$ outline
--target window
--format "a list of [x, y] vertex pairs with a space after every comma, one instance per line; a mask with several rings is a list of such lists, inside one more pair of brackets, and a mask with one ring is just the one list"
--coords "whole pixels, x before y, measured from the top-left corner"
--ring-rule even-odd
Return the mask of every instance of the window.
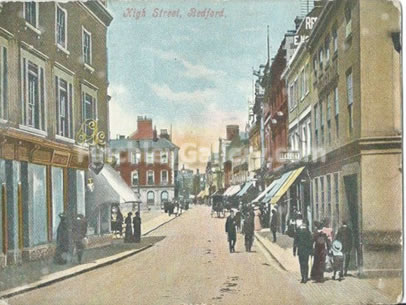
[[328, 94], [327, 99], [327, 115], [326, 113], [327, 122], [328, 144], [331, 144], [331, 96], [332, 95]]
[[326, 66], [328, 66], [330, 57], [330, 38], [328, 35], [325, 40], [325, 52], [326, 56], [325, 60], [326, 62]]
[[346, 74], [347, 97], [348, 109], [348, 123], [349, 133], [351, 134], [353, 130], [353, 86], [352, 73], [351, 68]]
[[316, 210], [316, 214], [315, 219], [319, 220], [320, 219], [319, 208], [319, 195], [318, 182], [318, 178], [315, 178], [314, 180], [315, 186], [315, 190], [314, 194], [315, 196]]
[[135, 186], [139, 184], [139, 178], [138, 171], [133, 171], [131, 174], [131, 182], [133, 186]]
[[91, 33], [84, 28], [82, 28], [82, 45], [83, 59], [85, 64], [91, 65], [92, 63], [92, 38]]
[[331, 220], [332, 211], [331, 206], [331, 175], [328, 175], [326, 176], [327, 180], [327, 215], [330, 222]]
[[71, 83], [60, 77], [56, 76], [55, 78], [56, 98], [56, 104], [57, 126], [57, 134], [61, 136], [69, 138], [73, 138], [73, 126], [72, 109], [73, 101], [72, 103], [73, 93], [73, 88]]
[[305, 94], [306, 96], [309, 92], [310, 88], [310, 81], [311, 77], [310, 72], [310, 66], [308, 62], [305, 67], [305, 82], [304, 80], [305, 84]]
[[334, 90], [334, 100], [335, 116], [336, 132], [336, 136], [338, 139], [339, 135], [339, 106], [338, 91], [338, 87], [335, 87]]
[[306, 156], [308, 154], [307, 149], [307, 126], [304, 124], [302, 127], [302, 142], [301, 140], [302, 148], [302, 157]]
[[313, 69], [314, 73], [315, 81], [317, 80], [317, 57], [318, 56], [314, 55], [313, 60]]
[[82, 117], [83, 121], [90, 119], [94, 120], [97, 119], [97, 110], [96, 99], [91, 95], [87, 93], [83, 93]]
[[311, 147], [312, 143], [311, 134], [311, 120], [309, 119], [307, 123], [307, 152], [309, 156], [311, 153]]
[[332, 35], [333, 37], [333, 47], [334, 53], [337, 53], [338, 49], [338, 38], [337, 29], [338, 28], [334, 27]]
[[8, 120], [8, 71], [7, 52], [7, 48], [3, 47], [0, 44], [0, 119]]
[[324, 181], [324, 176], [322, 176], [318, 179], [320, 179], [320, 194], [321, 210], [321, 214], [324, 218], [325, 214], [325, 198]]
[[168, 184], [168, 171], [166, 170], [162, 170], [161, 173], [161, 184], [165, 185]]
[[338, 173], [335, 173], [334, 176], [334, 183], [335, 201], [335, 221], [338, 226], [339, 223], [339, 216], [340, 212], [339, 207], [339, 177]]
[[294, 99], [294, 91], [293, 84], [291, 84], [289, 90], [289, 109], [293, 109]]
[[162, 193], [161, 191], [161, 202], [163, 202], [168, 201], [169, 197], [168, 193], [167, 191], [163, 191]]
[[318, 109], [318, 105], [315, 105], [314, 108], [314, 120], [315, 136], [315, 143], [317, 147], [319, 143], [318, 128], [319, 124]]
[[57, 3], [56, 10], [56, 41], [59, 46], [65, 49], [67, 48], [67, 37], [66, 33], [67, 21], [67, 14], [66, 10], [61, 7]]
[[147, 194], [147, 204], [154, 204], [155, 200], [155, 195], [153, 191], [149, 191]]
[[168, 162], [168, 153], [165, 151], [161, 151], [160, 153], [161, 159], [161, 163], [163, 164], [167, 164]]
[[153, 185], [154, 183], [154, 172], [151, 170], [150, 169], [147, 173], [147, 179], [148, 185]]
[[34, 59], [32, 55], [29, 55], [22, 49], [23, 58], [22, 56], [22, 78], [21, 76], [22, 84], [22, 100], [23, 104], [22, 109], [23, 114], [22, 119], [24, 125], [33, 128], [45, 131], [45, 81], [43, 64], [39, 59]]
[[346, 29], [345, 27], [346, 32], [344, 33], [346, 33], [345, 37], [348, 38], [349, 38], [352, 33], [352, 29], [351, 12], [351, 8], [349, 3], [348, 2], [345, 8], [345, 9]]
[[24, 2], [24, 17], [26, 22], [36, 28], [38, 28], [38, 3], [34, 2], [36, 1], [32, 1], [30, 2]]
[[301, 83], [300, 89], [301, 93], [301, 99], [303, 99], [305, 95], [306, 87], [306, 81], [305, 74], [305, 70], [303, 69], [301, 73], [301, 79], [300, 77]]
[[141, 162], [141, 152], [137, 151], [133, 151], [132, 153], [131, 151], [131, 163], [133, 164], [137, 164]]
[[321, 73], [322, 73], [323, 65], [323, 49], [322, 46], [319, 50], [319, 65]]
[[147, 164], [153, 164], [153, 152], [147, 152]]
[[319, 109], [320, 115], [319, 120], [320, 118], [320, 127], [321, 141], [322, 146], [324, 143], [324, 125], [323, 108], [323, 103], [324, 102], [320, 101]]

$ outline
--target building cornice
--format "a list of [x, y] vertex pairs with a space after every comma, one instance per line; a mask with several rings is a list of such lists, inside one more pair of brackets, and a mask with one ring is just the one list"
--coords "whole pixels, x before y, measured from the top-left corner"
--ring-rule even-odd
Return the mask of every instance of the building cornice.
[[326, 23], [330, 22], [330, 14], [332, 13], [333, 9], [333, 8], [337, 6], [337, 1], [327, 1], [326, 5], [323, 8], [316, 23], [314, 28], [309, 37], [308, 40], [307, 44], [310, 49], [314, 47], [319, 41], [320, 36], [325, 32], [326, 28], [325, 29]]
[[100, 1], [77, 1], [76, 3], [83, 8], [100, 23], [104, 26], [107, 27], [109, 26], [113, 19], [113, 17], [109, 11], [106, 8]]
[[0, 36], [1, 36], [9, 40], [10, 39], [11, 39], [15, 36], [12, 33], [1, 27], [0, 28]]

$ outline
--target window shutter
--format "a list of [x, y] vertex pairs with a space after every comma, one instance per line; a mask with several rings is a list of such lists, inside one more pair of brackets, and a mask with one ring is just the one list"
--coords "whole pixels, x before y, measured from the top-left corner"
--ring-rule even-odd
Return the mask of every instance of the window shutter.
[[39, 116], [40, 120], [40, 129], [45, 130], [45, 83], [44, 74], [44, 70], [41, 66], [40, 71], [40, 110], [39, 108], [40, 114]]
[[68, 136], [69, 138], [73, 138], [73, 116], [72, 112], [73, 98], [73, 87], [71, 83], [69, 83], [69, 88], [68, 107], [68, 129], [67, 127], [68, 132]]

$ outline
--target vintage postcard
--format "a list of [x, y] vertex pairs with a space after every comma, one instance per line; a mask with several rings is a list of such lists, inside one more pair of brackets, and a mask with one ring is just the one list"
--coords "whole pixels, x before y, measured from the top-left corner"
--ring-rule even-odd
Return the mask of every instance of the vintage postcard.
[[0, 0], [0, 305], [270, 305], [401, 304], [403, 296], [403, 229], [402, 6], [398, 0], [164, 0], [14, 1]]

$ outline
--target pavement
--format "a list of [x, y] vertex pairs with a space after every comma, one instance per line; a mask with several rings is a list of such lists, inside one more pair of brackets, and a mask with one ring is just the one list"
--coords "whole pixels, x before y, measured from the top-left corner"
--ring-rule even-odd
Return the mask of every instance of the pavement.
[[[119, 304], [144, 305], [199, 304], [268, 305], [313, 304], [317, 305], [342, 304], [393, 304], [395, 301], [362, 279], [348, 278], [341, 282], [329, 280], [323, 283], [314, 283], [300, 284], [300, 276], [293, 271], [285, 271], [274, 258], [275, 254], [266, 242], [255, 240], [252, 253], [244, 252], [243, 236], [239, 233], [235, 253], [229, 253], [226, 236], [224, 230], [225, 218], [210, 217], [210, 208], [202, 206], [194, 207], [175, 221], [171, 222], [147, 234], [151, 237], [162, 238], [155, 245], [135, 255], [119, 261], [38, 289], [29, 291], [4, 300], [5, 304], [21, 305], [26, 304], [90, 305]], [[299, 263], [291, 261], [291, 265]]]
[[147, 235], [158, 228], [175, 219], [175, 215], [170, 216], [159, 210], [150, 210], [142, 213], [142, 227], [143, 237], [140, 243], [123, 243], [122, 239], [114, 239], [112, 245], [98, 248], [86, 249], [84, 253], [82, 264], [78, 265], [75, 258], [70, 261], [65, 265], [57, 265], [53, 263], [53, 258], [48, 258], [43, 260], [31, 262], [27, 262], [20, 265], [14, 265], [6, 267], [0, 274], [0, 299], [6, 298], [54, 283], [116, 262], [128, 257], [136, 254], [147, 249], [164, 237], [147, 237]]

